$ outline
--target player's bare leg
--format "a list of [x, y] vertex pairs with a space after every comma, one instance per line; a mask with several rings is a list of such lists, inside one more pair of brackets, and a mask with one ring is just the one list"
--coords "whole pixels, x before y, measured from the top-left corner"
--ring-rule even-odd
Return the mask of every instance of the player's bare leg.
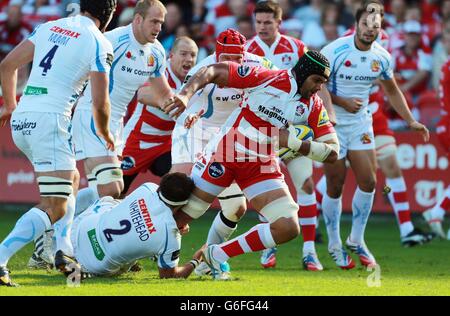
[[374, 257], [367, 248], [364, 238], [365, 229], [372, 209], [375, 194], [376, 178], [376, 157], [375, 150], [350, 150], [347, 157], [354, 172], [356, 180], [358, 186], [353, 197], [352, 206], [353, 217], [351, 235], [347, 238], [346, 245], [348, 248], [359, 256], [361, 264], [365, 266], [376, 266], [376, 261]]
[[328, 236], [328, 250], [333, 259], [338, 267], [342, 269], [351, 269], [355, 267], [355, 265], [352, 259], [343, 248], [340, 233], [340, 221], [342, 210], [342, 191], [346, 176], [346, 159], [341, 159], [332, 164], [324, 164], [324, 171], [326, 178], [326, 184], [327, 188], [323, 195], [322, 206], [322, 210]]

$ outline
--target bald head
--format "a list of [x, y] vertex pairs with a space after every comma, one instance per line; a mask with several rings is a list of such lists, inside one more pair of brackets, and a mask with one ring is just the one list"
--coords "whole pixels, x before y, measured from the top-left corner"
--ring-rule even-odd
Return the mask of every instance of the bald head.
[[170, 59], [170, 65], [173, 72], [178, 78], [180, 81], [184, 81], [184, 79], [190, 70], [196, 63], [198, 52], [198, 48], [195, 42], [189, 37], [184, 36], [176, 39], [169, 55]]

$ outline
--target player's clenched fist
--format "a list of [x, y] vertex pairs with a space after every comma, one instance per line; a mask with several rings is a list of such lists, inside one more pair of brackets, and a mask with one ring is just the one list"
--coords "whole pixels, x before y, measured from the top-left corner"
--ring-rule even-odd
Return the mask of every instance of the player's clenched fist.
[[411, 129], [421, 134], [425, 142], [428, 142], [430, 138], [429, 131], [426, 126], [416, 121], [413, 122], [409, 124], [409, 126]]
[[187, 107], [188, 102], [189, 100], [187, 97], [182, 95], [177, 94], [170, 98], [164, 103], [162, 108], [166, 114], [170, 114], [170, 117], [177, 118], [180, 114], [184, 112]]

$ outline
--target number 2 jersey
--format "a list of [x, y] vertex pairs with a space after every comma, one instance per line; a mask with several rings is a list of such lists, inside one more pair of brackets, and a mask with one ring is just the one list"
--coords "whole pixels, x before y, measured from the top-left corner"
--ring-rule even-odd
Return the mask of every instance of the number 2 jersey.
[[37, 112], [56, 113], [71, 116], [72, 107], [82, 92], [89, 77], [89, 72], [100, 72], [109, 73], [113, 57], [113, 50], [111, 44], [99, 30], [91, 19], [83, 16], [77, 16], [57, 20], [40, 25], [28, 38], [35, 46], [31, 73], [16, 112]]
[[138, 188], [117, 205], [106, 205], [106, 210], [102, 209], [102, 198], [87, 211], [92, 213], [84, 217], [78, 224], [74, 223], [74, 228], [75, 239], [73, 243], [76, 258], [85, 269], [94, 274], [105, 275], [116, 274], [139, 259], [157, 256], [159, 268], [173, 268], [178, 265], [181, 242], [181, 237], [171, 210], [159, 198], [157, 190], [158, 186], [152, 183], [145, 183]]

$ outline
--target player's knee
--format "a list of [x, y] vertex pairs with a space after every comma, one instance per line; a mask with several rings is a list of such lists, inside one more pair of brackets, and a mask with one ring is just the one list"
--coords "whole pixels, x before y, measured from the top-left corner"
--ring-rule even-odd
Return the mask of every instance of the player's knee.
[[327, 194], [331, 197], [336, 197], [336, 198], [342, 195], [343, 188], [344, 182], [342, 178], [340, 177], [335, 177], [331, 176], [333, 177], [327, 177]]
[[397, 149], [395, 138], [392, 136], [384, 135], [380, 135], [382, 136], [376, 136], [375, 139], [377, 160], [382, 161], [388, 158], [394, 156], [395, 158]]
[[375, 177], [371, 177], [366, 179], [360, 183], [358, 185], [362, 191], [368, 192], [372, 192], [375, 190], [376, 186], [376, 179]]
[[290, 195], [286, 195], [271, 202], [265, 206], [260, 210], [260, 214], [263, 215], [266, 220], [270, 223], [274, 223], [280, 219], [287, 218], [287, 219], [292, 218], [297, 218], [298, 209], [299, 209], [298, 205], [293, 199]]
[[227, 196], [219, 198], [219, 202], [221, 206], [222, 212], [225, 217], [231, 221], [236, 222], [238, 222], [243, 215], [245, 214], [246, 210], [246, 202], [245, 198], [241, 193], [241, 196], [234, 197], [230, 196]]
[[53, 223], [58, 220], [64, 216], [67, 203], [67, 200], [72, 193], [73, 195], [73, 185], [72, 181], [63, 178], [48, 176], [41, 176], [36, 178], [38, 183], [41, 198], [41, 202], [38, 208], [46, 211], [49, 215]]
[[123, 173], [119, 165], [111, 163], [104, 163], [106, 164], [101, 164], [94, 168], [92, 172], [97, 180], [98, 190], [99, 196], [111, 196], [115, 198], [119, 198], [122, 191], [124, 187], [123, 180]]
[[288, 218], [279, 218], [278, 220], [271, 224], [271, 229], [274, 240], [277, 244], [285, 243], [299, 236], [300, 232], [300, 227], [297, 218], [293, 217]]

